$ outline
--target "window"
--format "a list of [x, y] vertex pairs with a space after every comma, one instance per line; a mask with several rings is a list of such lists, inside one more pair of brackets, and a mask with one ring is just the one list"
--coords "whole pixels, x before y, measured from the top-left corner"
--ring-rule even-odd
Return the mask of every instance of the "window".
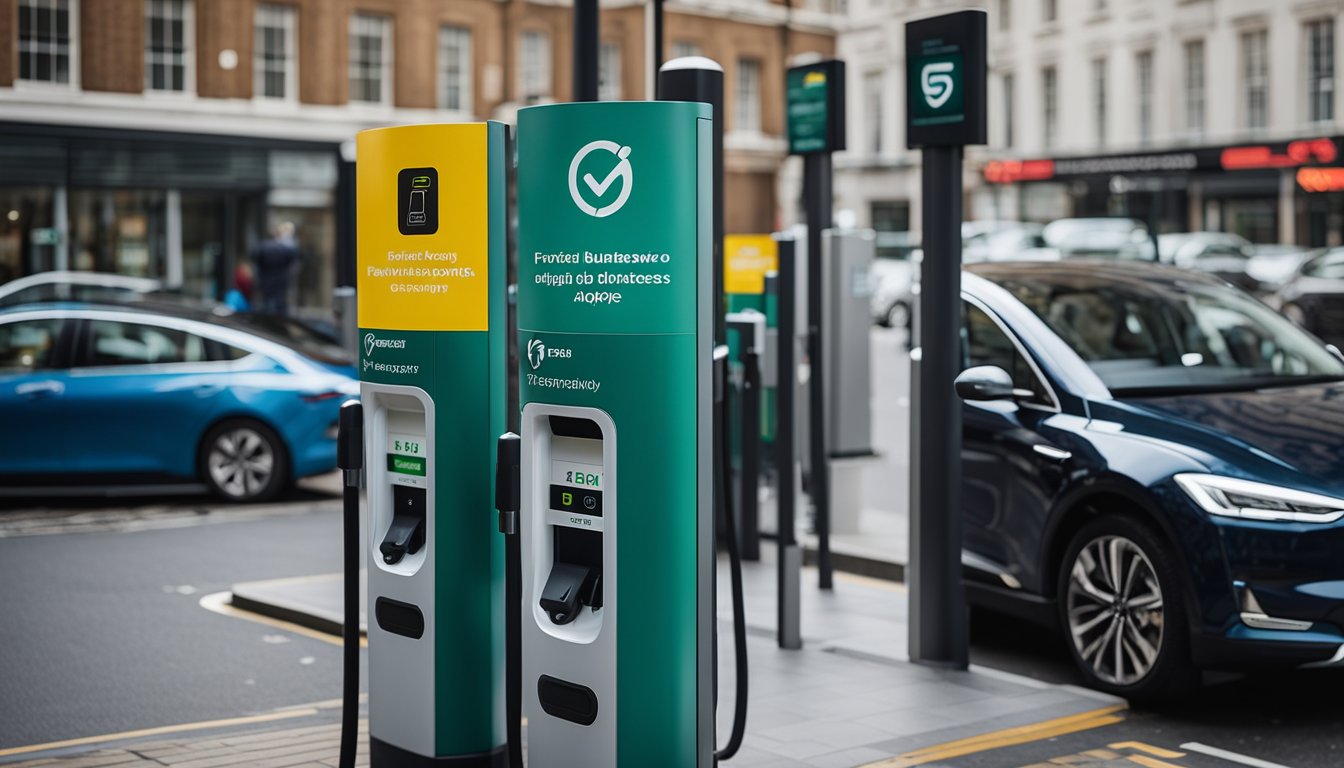
[[1031, 393], [1030, 397], [1023, 396], [1023, 401], [1044, 406], [1053, 406], [1052, 401], [1044, 385], [1036, 375], [1029, 362], [1010, 338], [992, 317], [977, 306], [963, 302], [965, 322], [963, 342], [964, 368], [979, 366], [996, 366], [1008, 373], [1012, 379], [1014, 388]]
[[1153, 116], [1152, 104], [1153, 98], [1153, 51], [1140, 51], [1136, 57], [1136, 71], [1138, 108], [1137, 112], [1139, 140], [1141, 144], [1151, 143]]
[[75, 52], [78, 36], [73, 30], [79, 16], [72, 11], [70, 0], [22, 0], [19, 7], [18, 45], [19, 67], [19, 79], [30, 81], [70, 84], [75, 70]]
[[1205, 111], [1205, 78], [1204, 45], [1203, 40], [1189, 41], [1184, 44], [1185, 74], [1185, 129], [1192, 134], [1200, 134], [1204, 131]]
[[193, 363], [207, 361], [204, 339], [179, 330], [149, 325], [92, 319], [89, 324], [88, 347], [84, 364], [90, 366], [106, 366]]
[[735, 98], [734, 130], [739, 131], [759, 132], [761, 128], [761, 119], [760, 62], [754, 59], [739, 58], [737, 62]]
[[883, 110], [882, 92], [883, 88], [883, 74], [880, 70], [866, 73], [864, 77], [864, 89], [865, 109], [867, 113], [865, 148], [871, 156], [880, 156], [882, 152]]
[[1011, 27], [1011, 12], [1012, 0], [999, 0], [998, 5], [998, 26], [1000, 31], [1008, 31]]
[[19, 374], [50, 368], [53, 363], [53, 355], [64, 321], [59, 318], [45, 318], [0, 324], [0, 373]]
[[1057, 137], [1057, 70], [1053, 65], [1042, 69], [1043, 145], [1046, 149], [1054, 147]]
[[601, 42], [599, 49], [598, 73], [599, 77], [598, 88], [598, 99], [604, 101], [619, 100], [621, 96], [621, 65], [620, 46], [614, 42]]
[[1243, 78], [1244, 100], [1243, 126], [1249, 129], [1259, 129], [1267, 127], [1268, 117], [1268, 75], [1267, 30], [1258, 30], [1244, 33], [1240, 37]]
[[696, 43], [687, 41], [677, 41], [672, 44], [671, 53], [671, 58], [678, 58], [702, 55], [700, 46]]
[[296, 15], [293, 7], [263, 4], [255, 7], [254, 19], [254, 95], [261, 98], [288, 100], [297, 100], [297, 86]]
[[392, 69], [389, 21], [385, 17], [361, 14], [351, 15], [349, 27], [349, 101], [383, 104], [391, 104], [391, 81]]
[[1053, 22], [1057, 20], [1057, 4], [1056, 0], [1041, 0], [1041, 17], [1043, 22]]
[[1104, 146], [1107, 138], [1107, 60], [1104, 56], [1092, 60], [1093, 99], [1094, 127], [1097, 146]]
[[192, 78], [194, 57], [191, 6], [186, 0], [147, 0], [145, 4], [145, 86], [147, 90], [177, 92], [186, 92], [194, 89]]
[[1014, 76], [1010, 73], [1002, 75], [1003, 93], [1004, 141], [1004, 148], [1012, 148], [1014, 140]]
[[471, 32], [468, 28], [452, 26], [442, 26], [439, 33], [439, 91], [438, 104], [441, 109], [471, 113], [472, 109], [471, 74], [472, 57], [471, 48]]
[[1333, 81], [1335, 72], [1334, 53], [1334, 19], [1325, 19], [1308, 23], [1306, 27], [1307, 41], [1307, 117], [1310, 122], [1328, 122], [1333, 120], [1334, 106], [1334, 88]]
[[520, 79], [520, 88], [522, 100], [527, 102], [550, 96], [551, 92], [551, 50], [549, 34], [539, 31], [525, 31], [522, 35]]

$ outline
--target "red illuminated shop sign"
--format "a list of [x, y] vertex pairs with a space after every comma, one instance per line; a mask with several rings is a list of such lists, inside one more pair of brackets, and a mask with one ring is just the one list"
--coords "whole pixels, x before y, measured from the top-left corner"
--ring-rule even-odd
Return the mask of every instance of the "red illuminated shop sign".
[[1334, 167], [1327, 168], [1313, 167], [1299, 169], [1296, 176], [1297, 181], [1303, 190], [1310, 192], [1333, 192], [1344, 191], [1344, 168]]
[[1220, 166], [1226, 170], [1243, 170], [1294, 167], [1311, 164], [1327, 164], [1335, 161], [1338, 153], [1335, 141], [1327, 138], [1316, 138], [1289, 142], [1281, 152], [1269, 145], [1257, 145], [1225, 148], [1220, 155]]
[[1012, 183], [1022, 181], [1034, 181], [1047, 180], [1055, 177], [1054, 161], [1049, 159], [1019, 161], [1012, 160], [1004, 161], [991, 161], [986, 164], [983, 170], [984, 177], [988, 183]]
[[1332, 165], [1341, 157], [1340, 144], [1337, 138], [1318, 137], [1284, 142], [1226, 147], [1203, 147], [1164, 152], [1136, 153], [1132, 154], [1021, 160], [996, 160], [986, 163], [982, 170], [984, 179], [989, 183], [1006, 184], [1021, 182], [1109, 177], [1119, 175], [1164, 175], [1181, 173], [1281, 169]]

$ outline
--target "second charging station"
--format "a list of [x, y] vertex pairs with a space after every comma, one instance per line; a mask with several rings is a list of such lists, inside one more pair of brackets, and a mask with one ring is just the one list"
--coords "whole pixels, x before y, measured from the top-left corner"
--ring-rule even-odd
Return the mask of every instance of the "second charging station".
[[710, 458], [712, 454], [711, 111], [706, 104], [667, 102], [549, 104], [520, 110], [518, 121], [518, 330], [521, 418], [522, 700], [528, 728], [528, 764], [533, 768], [708, 768], [712, 763], [713, 543]]

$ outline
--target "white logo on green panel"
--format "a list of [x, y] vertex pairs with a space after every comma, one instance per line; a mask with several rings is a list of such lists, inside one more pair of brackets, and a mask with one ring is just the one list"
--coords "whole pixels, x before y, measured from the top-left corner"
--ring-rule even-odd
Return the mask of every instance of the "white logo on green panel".
[[540, 339], [533, 339], [528, 343], [527, 354], [527, 358], [534, 371], [539, 368], [545, 356], [545, 347], [543, 343]]
[[[573, 158], [569, 167], [568, 180], [569, 191], [576, 206], [586, 214], [600, 218], [612, 215], [621, 209], [627, 201], [632, 190], [633, 173], [629, 158], [631, 148], [606, 140], [595, 140], [580, 149]], [[616, 199], [608, 205], [600, 206], [588, 200], [581, 191], [579, 183], [580, 165], [587, 156], [597, 150], [602, 150], [615, 156], [619, 160], [600, 182], [591, 172], [584, 173], [582, 179], [588, 191], [598, 202], [618, 179], [621, 183], [621, 190]]]
[[952, 95], [954, 88], [954, 81], [951, 74], [954, 70], [954, 64], [948, 61], [930, 63], [924, 66], [921, 71], [921, 87], [926, 101], [931, 108], [937, 109], [943, 106]]

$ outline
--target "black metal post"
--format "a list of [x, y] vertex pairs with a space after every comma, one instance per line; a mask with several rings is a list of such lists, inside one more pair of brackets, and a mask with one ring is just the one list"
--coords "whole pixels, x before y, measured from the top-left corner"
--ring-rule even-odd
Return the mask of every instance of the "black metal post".
[[924, 147], [922, 163], [924, 257], [922, 262], [919, 313], [920, 358], [913, 375], [917, 382], [911, 410], [920, 413], [912, 425], [912, 488], [909, 649], [912, 661], [960, 669], [968, 666], [968, 642], [964, 590], [961, 581], [961, 403], [955, 396], [953, 381], [960, 371], [961, 285], [962, 146]]
[[353, 768], [357, 749], [358, 733], [357, 729], [361, 630], [359, 615], [359, 582], [361, 540], [360, 533], [360, 486], [364, 452], [362, 409], [360, 402], [351, 400], [341, 404], [338, 423], [338, 466], [343, 472], [343, 557], [344, 571], [343, 594], [343, 698], [341, 735], [338, 758], [339, 768]]
[[764, 342], [755, 336], [756, 322], [729, 322], [729, 328], [738, 332], [739, 356], [742, 367], [739, 420], [741, 440], [741, 462], [738, 474], [739, 506], [737, 535], [743, 560], [756, 561], [760, 559], [759, 500], [760, 464], [760, 420], [762, 375], [760, 367], [762, 350], [757, 346]]
[[599, 8], [597, 0], [574, 0], [573, 23], [573, 101], [598, 101]]
[[802, 647], [800, 627], [800, 588], [801, 552], [795, 536], [796, 490], [796, 430], [795, 425], [797, 382], [797, 329], [796, 321], [797, 299], [797, 270], [795, 243], [790, 238], [778, 241], [777, 283], [778, 291], [777, 320], [776, 432], [775, 436], [777, 479], [777, 643], [780, 648], [796, 650]]
[[822, 232], [832, 226], [831, 154], [825, 152], [804, 155], [804, 193], [807, 222], [808, 294], [808, 352], [811, 374], [809, 378], [810, 495], [815, 514], [815, 525], [818, 541], [819, 588], [830, 590], [833, 586], [833, 568], [830, 549], [829, 462], [825, 391], [825, 369], [823, 343], [824, 284], [822, 250]]
[[665, 60], [664, 49], [664, 0], [652, 0], [653, 23], [652, 38], [653, 71], [657, 72]]

